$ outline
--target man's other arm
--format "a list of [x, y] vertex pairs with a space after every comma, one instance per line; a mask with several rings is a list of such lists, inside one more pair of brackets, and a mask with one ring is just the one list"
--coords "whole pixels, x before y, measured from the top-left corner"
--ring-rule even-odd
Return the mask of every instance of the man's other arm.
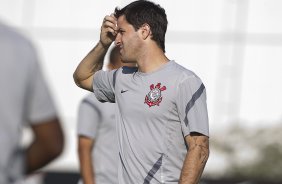
[[209, 139], [207, 136], [197, 133], [192, 132], [191, 134], [186, 136], [185, 139], [186, 143], [188, 146], [188, 150], [183, 166], [181, 173], [180, 180], [179, 184], [196, 184], [199, 182], [209, 156]]

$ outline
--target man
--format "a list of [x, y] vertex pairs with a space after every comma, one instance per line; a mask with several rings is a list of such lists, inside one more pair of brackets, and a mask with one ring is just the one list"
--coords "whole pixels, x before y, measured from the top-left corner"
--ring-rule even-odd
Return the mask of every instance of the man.
[[[93, 91], [98, 100], [103, 101], [116, 102], [118, 106], [117, 126], [119, 146], [119, 168], [118, 172], [120, 184], [144, 183], [171, 183], [190, 184], [198, 183], [209, 155], [208, 120], [205, 87], [199, 78], [192, 72], [179, 65], [174, 61], [170, 61], [165, 54], [165, 35], [167, 27], [167, 21], [165, 10], [158, 5], [148, 1], [140, 0], [131, 3], [120, 10], [116, 8], [114, 14], [105, 17], [101, 28], [100, 41], [81, 62], [74, 73], [74, 80], [79, 87]], [[122, 68], [114, 71], [106, 72], [101, 70], [103, 63], [103, 55], [114, 40], [119, 50], [123, 62], [136, 62], [139, 67], [134, 69]]]
[[[1, 149], [0, 158], [0, 184], [10, 184], [22, 179], [25, 176], [46, 165], [59, 156], [63, 149], [63, 134], [59, 119], [53, 102], [40, 69], [35, 50], [29, 41], [11, 28], [5, 25], [0, 23], [0, 83], [1, 89], [0, 102], [0, 145]], [[25, 126], [30, 128], [34, 138], [31, 144], [26, 148], [21, 147], [20, 141], [22, 130]]]
[[[116, 184], [118, 178], [117, 175], [118, 155], [117, 146], [116, 127], [115, 118], [116, 104], [110, 103], [102, 103], [97, 100], [93, 93], [92, 93], [84, 98], [80, 104], [78, 116], [77, 128], [78, 130], [78, 152], [80, 164], [80, 171], [82, 178], [79, 182], [79, 184]], [[107, 69], [111, 70], [119, 68], [122, 66], [122, 61], [121, 63], [118, 47], [114, 47], [110, 53], [109, 62], [107, 65]], [[128, 63], [127, 66], [131, 66]]]

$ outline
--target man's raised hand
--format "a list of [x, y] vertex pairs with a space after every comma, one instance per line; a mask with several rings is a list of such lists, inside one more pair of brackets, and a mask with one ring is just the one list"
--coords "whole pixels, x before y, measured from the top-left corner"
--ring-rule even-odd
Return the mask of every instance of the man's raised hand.
[[103, 22], [101, 27], [100, 40], [101, 44], [105, 47], [109, 47], [113, 41], [114, 41], [117, 34], [118, 29], [117, 24], [117, 20], [113, 13], [104, 17]]

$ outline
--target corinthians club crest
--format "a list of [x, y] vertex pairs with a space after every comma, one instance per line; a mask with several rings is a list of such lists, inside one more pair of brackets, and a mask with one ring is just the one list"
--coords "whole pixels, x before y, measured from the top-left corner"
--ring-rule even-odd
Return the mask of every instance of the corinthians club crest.
[[147, 103], [147, 104], [149, 107], [157, 105], [158, 107], [162, 100], [162, 97], [161, 92], [165, 90], [166, 90], [166, 86], [161, 87], [161, 83], [158, 83], [155, 87], [153, 83], [152, 85], [151, 83], [150, 88], [151, 91], [147, 94], [145, 98], [145, 102], [143, 103]]

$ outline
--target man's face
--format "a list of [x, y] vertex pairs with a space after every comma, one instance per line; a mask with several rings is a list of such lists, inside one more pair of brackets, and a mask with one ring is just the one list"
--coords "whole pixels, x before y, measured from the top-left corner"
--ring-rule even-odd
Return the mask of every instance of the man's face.
[[140, 39], [138, 35], [138, 31], [135, 31], [134, 27], [130, 24], [127, 21], [124, 16], [120, 16], [117, 21], [118, 31], [115, 41], [116, 46], [120, 49], [120, 53], [122, 61], [125, 62], [134, 62], [137, 60], [138, 56], [138, 51], [140, 48]]

